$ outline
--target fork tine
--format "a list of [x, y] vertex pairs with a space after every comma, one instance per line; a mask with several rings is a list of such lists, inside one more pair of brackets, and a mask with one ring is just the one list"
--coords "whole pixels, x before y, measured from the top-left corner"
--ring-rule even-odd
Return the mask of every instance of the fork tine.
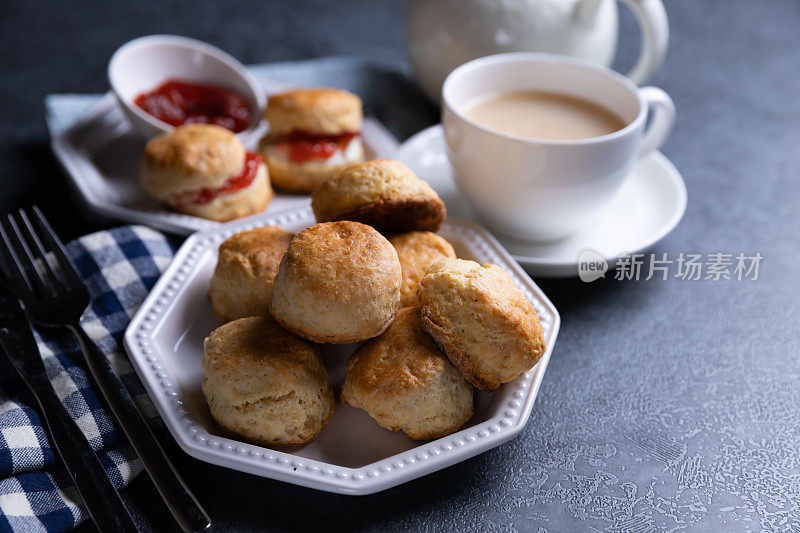
[[27, 236], [29, 244], [31, 241], [36, 255], [42, 262], [51, 287], [57, 289], [60, 280], [52, 266], [42, 245], [41, 241], [32, 226], [28, 216], [21, 208], [17, 214], [22, 221], [22, 225]]
[[2, 246], [2, 254], [5, 260], [5, 264], [8, 270], [7, 274], [14, 290], [19, 293], [32, 293], [33, 289], [26, 276], [22, 265], [12, 245], [5, 229], [4, 224], [0, 220], [0, 239]]
[[72, 262], [67, 255], [63, 245], [39, 209], [35, 204], [32, 208], [34, 216], [34, 223], [45, 241], [45, 249], [55, 255], [59, 267], [67, 282], [77, 285], [83, 286], [83, 282]]
[[16, 245], [17, 251], [22, 252], [17, 256], [28, 279], [33, 284], [34, 288], [39, 295], [44, 296], [47, 292], [51, 292], [36, 267], [33, 256], [19, 229], [18, 225], [12, 214], [8, 214], [8, 219], [9, 225], [12, 231], [12, 236], [17, 239], [12, 242]]
[[0, 238], [0, 283], [6, 283], [10, 288], [13, 283], [12, 270], [14, 267], [10, 266], [8, 254], [5, 248], [4, 242], [1, 235]]

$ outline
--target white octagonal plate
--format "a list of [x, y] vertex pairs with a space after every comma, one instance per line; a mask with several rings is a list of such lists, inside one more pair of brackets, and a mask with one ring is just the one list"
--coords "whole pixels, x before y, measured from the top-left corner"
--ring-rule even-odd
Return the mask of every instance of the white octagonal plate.
[[[476, 415], [462, 430], [438, 440], [419, 442], [382, 428], [361, 410], [339, 404], [334, 417], [315, 440], [305, 446], [268, 448], [241, 441], [220, 429], [211, 417], [201, 392], [201, 364], [203, 339], [218, 325], [207, 300], [208, 283], [216, 263], [218, 244], [234, 233], [263, 225], [278, 225], [295, 232], [315, 222], [309, 208], [265, 218], [231, 223], [216, 229], [196, 234], [187, 239], [130, 324], [123, 340], [136, 370], [171, 433], [185, 451], [200, 460], [254, 474], [317, 489], [347, 494], [367, 494], [386, 489], [443, 468], [499, 445], [519, 433], [527, 422], [558, 333], [560, 318], [555, 308], [538, 287], [490, 234], [474, 223], [449, 218], [439, 233], [452, 243], [460, 257], [499, 265], [507, 271], [532, 303], [541, 320], [547, 348], [539, 363], [531, 370], [492, 393], [476, 393]], [[356, 345], [322, 347], [322, 357], [337, 395], [344, 377], [344, 366]]]

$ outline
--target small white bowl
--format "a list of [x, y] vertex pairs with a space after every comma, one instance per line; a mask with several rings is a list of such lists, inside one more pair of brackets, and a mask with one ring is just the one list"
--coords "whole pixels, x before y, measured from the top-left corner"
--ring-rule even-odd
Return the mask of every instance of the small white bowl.
[[123, 45], [113, 55], [108, 66], [108, 77], [111, 88], [133, 126], [142, 136], [149, 138], [159, 133], [171, 131], [174, 127], [149, 114], [134, 104], [134, 99], [141, 93], [153, 90], [170, 78], [221, 86], [237, 92], [246, 100], [251, 109], [253, 122], [248, 129], [237, 134], [246, 146], [251, 145], [259, 126], [266, 101], [265, 93], [257, 81], [241, 63], [228, 54], [210, 45], [194, 39], [171, 35], [152, 35], [135, 39]]

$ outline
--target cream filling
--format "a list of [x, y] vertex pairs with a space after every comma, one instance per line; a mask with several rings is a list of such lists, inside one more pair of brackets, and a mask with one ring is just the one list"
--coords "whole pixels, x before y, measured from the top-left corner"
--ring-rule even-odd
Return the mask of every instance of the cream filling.
[[299, 163], [290, 160], [286, 152], [277, 148], [273, 144], [266, 147], [265, 156], [281, 160], [288, 163], [295, 164], [304, 164], [308, 163], [327, 164], [337, 166], [361, 161], [364, 151], [363, 142], [360, 135], [352, 139], [344, 150], [338, 149], [329, 158], [323, 159], [312, 159]]

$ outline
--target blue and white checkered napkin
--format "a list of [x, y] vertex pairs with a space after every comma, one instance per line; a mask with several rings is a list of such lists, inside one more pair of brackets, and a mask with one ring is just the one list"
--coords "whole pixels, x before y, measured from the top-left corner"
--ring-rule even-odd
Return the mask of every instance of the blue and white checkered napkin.
[[[20, 383], [4, 355], [0, 354], [0, 488], [0, 531], [68, 531], [88, 517], [74, 486], [47, 439], [34, 401]], [[122, 335], [130, 320], [155, 282], [174, 256], [174, 249], [163, 235], [146, 227], [127, 226], [86, 236], [67, 244], [67, 250], [92, 294], [92, 307], [85, 316], [84, 325], [88, 333], [111, 360], [126, 386], [148, 416], [156, 414], [122, 348]], [[115, 486], [120, 489], [142, 470], [141, 464], [116, 423], [109, 415], [102, 398], [88, 377], [78, 345], [70, 333], [46, 331], [36, 336], [49, 378], [66, 408], [88, 439]]]

